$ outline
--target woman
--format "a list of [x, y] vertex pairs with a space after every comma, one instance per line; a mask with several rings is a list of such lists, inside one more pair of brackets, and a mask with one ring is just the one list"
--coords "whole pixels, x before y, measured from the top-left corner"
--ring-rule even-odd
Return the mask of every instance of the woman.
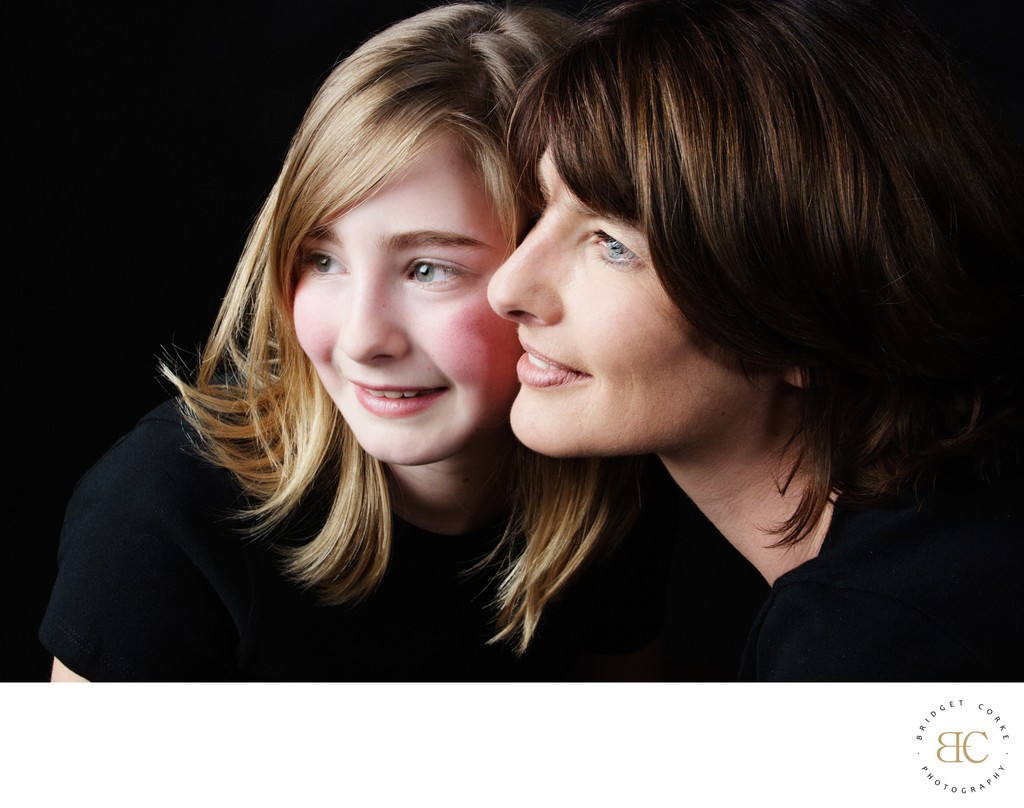
[[[890, 2], [784, 0], [640, 0], [618, 4], [598, 16], [525, 87], [512, 123], [513, 156], [541, 218], [489, 285], [493, 307], [520, 327], [522, 390], [511, 409], [513, 430], [528, 447], [557, 457], [657, 453], [679, 486], [772, 588], [751, 632], [740, 676], [749, 679], [1018, 679], [1022, 673], [1019, 637], [1024, 633], [1022, 476], [1022, 175], [1019, 156], [1001, 141], [941, 50], [909, 13]], [[544, 587], [524, 562], [506, 600], [544, 602]]]
[[[651, 676], [653, 669], [630, 667], [656, 636], [660, 617], [658, 565], [624, 546], [611, 563], [557, 567], [563, 600], [527, 654], [493, 641], [495, 584], [508, 554], [528, 531], [551, 539], [556, 560], [603, 537], [620, 535], [639, 510], [638, 490], [657, 478], [598, 463], [552, 464], [521, 450], [507, 425], [519, 349], [514, 327], [489, 310], [486, 281], [510, 251], [525, 219], [513, 191], [502, 139], [516, 90], [530, 66], [553, 48], [568, 20], [551, 10], [454, 3], [426, 11], [372, 37], [330, 73], [304, 116], [236, 269], [195, 379], [166, 368], [180, 395], [147, 415], [84, 476], [69, 504], [61, 539], [58, 576], [39, 636], [54, 658], [53, 679], [186, 680], [502, 680], [614, 675], [581, 664], [605, 657], [624, 676]], [[667, 547], [666, 502], [635, 522], [655, 558]]]

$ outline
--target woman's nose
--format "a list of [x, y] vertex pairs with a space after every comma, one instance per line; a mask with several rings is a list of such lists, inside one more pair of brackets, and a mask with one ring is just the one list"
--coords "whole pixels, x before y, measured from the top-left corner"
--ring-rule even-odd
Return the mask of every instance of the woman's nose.
[[404, 324], [401, 306], [382, 284], [364, 278], [351, 284], [341, 308], [338, 338], [338, 347], [353, 361], [363, 364], [374, 364], [402, 356], [409, 348], [408, 336]]
[[488, 299], [491, 306], [502, 317], [525, 325], [553, 324], [561, 315], [561, 304], [558, 292], [558, 275], [559, 257], [553, 241], [541, 228], [542, 223], [538, 223], [492, 277], [488, 286]]

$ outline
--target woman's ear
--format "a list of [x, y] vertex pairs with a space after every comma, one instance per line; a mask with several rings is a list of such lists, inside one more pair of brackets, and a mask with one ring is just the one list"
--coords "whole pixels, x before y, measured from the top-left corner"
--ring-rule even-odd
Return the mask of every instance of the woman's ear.
[[792, 386], [799, 389], [807, 389], [810, 385], [810, 378], [806, 368], [798, 366], [789, 366], [783, 369], [783, 380]]

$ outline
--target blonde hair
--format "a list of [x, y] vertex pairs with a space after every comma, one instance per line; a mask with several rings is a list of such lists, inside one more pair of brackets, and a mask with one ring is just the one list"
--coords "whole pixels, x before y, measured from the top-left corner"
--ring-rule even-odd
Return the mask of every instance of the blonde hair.
[[[304, 586], [316, 588], [328, 604], [355, 602], [371, 593], [386, 572], [392, 541], [392, 507], [385, 467], [361, 448], [298, 343], [291, 314], [300, 245], [305, 237], [372, 192], [441, 137], [455, 137], [478, 170], [497, 210], [511, 249], [527, 218], [516, 196], [503, 141], [517, 90], [531, 66], [550, 52], [569, 22], [563, 14], [543, 8], [504, 8], [482, 3], [457, 3], [433, 8], [389, 27], [364, 43], [334, 69], [318, 90], [292, 140], [278, 178], [255, 221], [191, 384], [165, 364], [163, 371], [180, 391], [186, 415], [201, 436], [203, 453], [238, 477], [250, 503], [241, 511], [261, 537], [288, 521], [293, 530], [310, 505], [324, 504], [328, 515], [296, 543], [281, 548], [287, 573]], [[590, 461], [544, 460], [521, 448], [513, 464], [513, 516], [499, 550], [507, 554], [499, 638], [519, 636], [521, 649], [529, 642], [544, 604], [560, 592], [604, 533], [631, 519], [632, 507], [616, 508], [618, 480], [629, 478], [629, 467]], [[513, 564], [511, 558], [525, 533], [544, 535], [538, 549]], [[514, 594], [528, 564], [544, 582], [527, 596]]]

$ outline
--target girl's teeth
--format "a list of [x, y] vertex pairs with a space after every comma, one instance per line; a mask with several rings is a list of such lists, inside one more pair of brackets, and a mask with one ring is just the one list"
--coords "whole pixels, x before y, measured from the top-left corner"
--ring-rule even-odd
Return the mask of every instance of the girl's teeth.
[[387, 391], [369, 390], [370, 394], [376, 397], [385, 397], [391, 399], [415, 397], [419, 395], [419, 391]]
[[531, 363], [537, 367], [545, 370], [554, 368], [554, 366], [540, 359], [532, 354], [528, 353], [528, 358]]

